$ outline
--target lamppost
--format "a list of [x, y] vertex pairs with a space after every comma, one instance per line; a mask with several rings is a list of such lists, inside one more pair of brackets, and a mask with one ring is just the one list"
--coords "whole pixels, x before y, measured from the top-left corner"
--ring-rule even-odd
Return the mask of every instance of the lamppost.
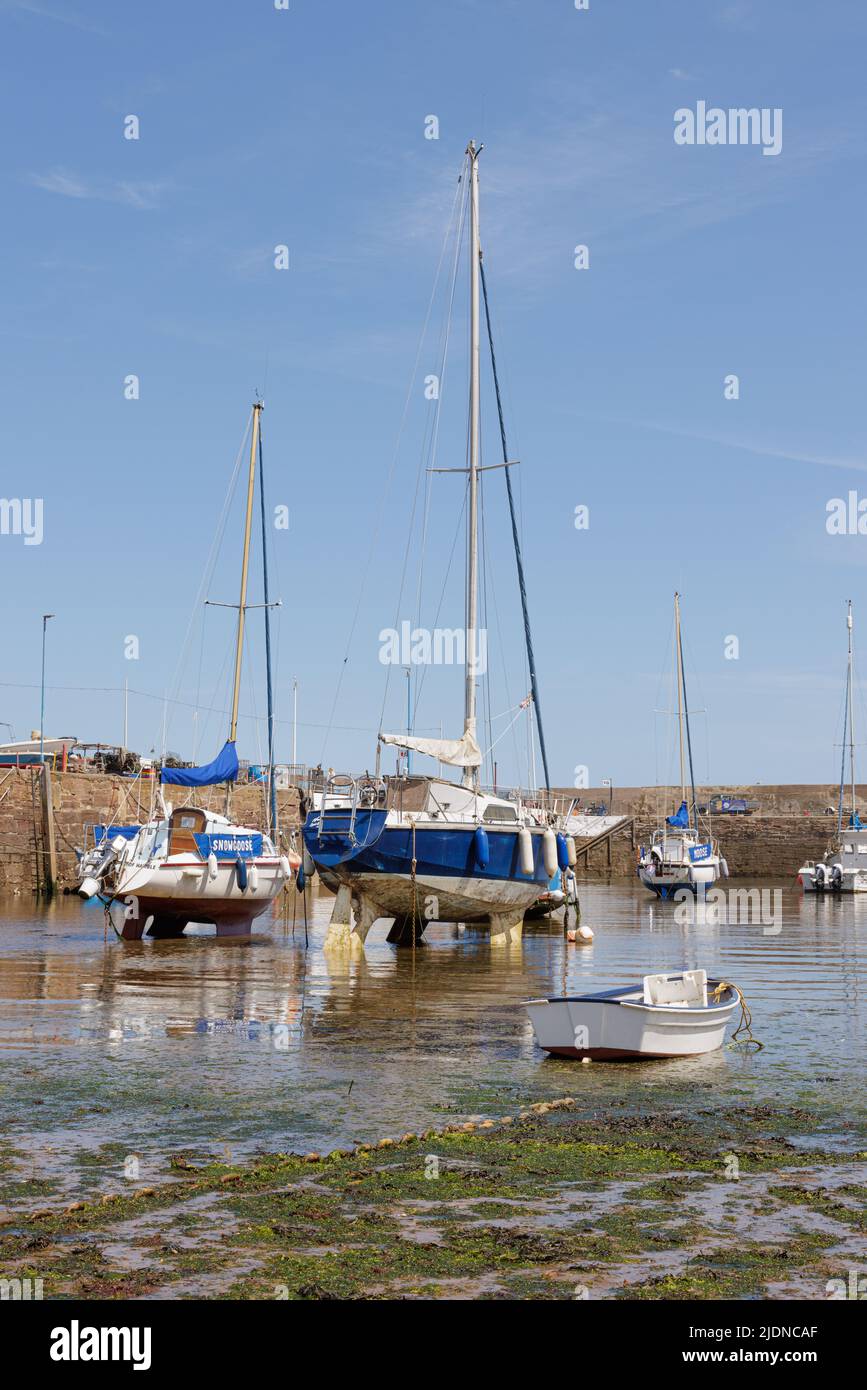
[[[405, 668], [407, 680], [407, 736], [411, 735], [412, 731], [412, 701], [411, 697], [412, 689], [411, 682], [412, 670], [411, 665]], [[411, 750], [407, 747], [406, 754], [406, 774], [408, 778], [411, 773]]]
[[40, 764], [44, 764], [44, 717], [45, 695], [45, 659], [47, 622], [56, 615], [50, 613], [42, 615], [42, 650], [41, 683], [40, 730]]
[[608, 810], [609, 816], [612, 812], [613, 802], [613, 779], [603, 779], [602, 784], [604, 787], [608, 787], [609, 791], [609, 803]]

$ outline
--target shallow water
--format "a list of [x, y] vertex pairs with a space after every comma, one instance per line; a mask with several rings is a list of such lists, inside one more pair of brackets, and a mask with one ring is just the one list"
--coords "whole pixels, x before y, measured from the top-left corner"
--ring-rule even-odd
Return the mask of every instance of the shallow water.
[[[322, 952], [332, 896], [312, 894], [307, 945], [303, 919], [267, 922], [250, 941], [218, 941], [209, 935], [164, 942], [122, 943], [104, 930], [103, 913], [66, 897], [40, 908], [18, 898], [0, 901], [0, 1142], [15, 1150], [14, 1173], [18, 1179], [51, 1179], [68, 1192], [123, 1171], [124, 1159], [134, 1154], [141, 1179], [164, 1177], [171, 1152], [238, 1158], [251, 1151], [320, 1148], [441, 1124], [454, 1115], [503, 1115], [529, 1099], [568, 1093], [593, 1104], [680, 1105], [769, 1101], [820, 1108], [828, 1141], [854, 1148], [866, 1111], [863, 1084], [867, 972], [867, 898], [821, 900], [784, 888], [777, 924], [684, 925], [674, 905], [654, 903], [639, 884], [582, 884], [583, 921], [596, 931], [592, 946], [567, 946], [559, 924], [527, 928], [520, 946], [492, 951], [484, 932], [436, 924], [416, 952], [387, 945], [385, 922], [373, 927], [363, 960]], [[738, 982], [752, 1008], [754, 1033], [766, 1044], [760, 1053], [724, 1050], [701, 1060], [620, 1065], [549, 1060], [536, 1049], [520, 1000], [540, 994], [593, 989], [634, 980], [647, 971], [698, 966]]]

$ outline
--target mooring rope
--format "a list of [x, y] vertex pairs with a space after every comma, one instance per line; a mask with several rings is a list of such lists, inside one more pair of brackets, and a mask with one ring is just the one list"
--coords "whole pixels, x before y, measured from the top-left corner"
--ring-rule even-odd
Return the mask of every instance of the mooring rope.
[[730, 990], [736, 992], [741, 1008], [741, 1016], [727, 1047], [753, 1047], [757, 1050], [761, 1050], [765, 1047], [762, 1042], [753, 1036], [751, 1027], [752, 1021], [751, 1011], [741, 989], [733, 982], [721, 981], [711, 992], [710, 997], [712, 1001], [719, 1003], [724, 993]]

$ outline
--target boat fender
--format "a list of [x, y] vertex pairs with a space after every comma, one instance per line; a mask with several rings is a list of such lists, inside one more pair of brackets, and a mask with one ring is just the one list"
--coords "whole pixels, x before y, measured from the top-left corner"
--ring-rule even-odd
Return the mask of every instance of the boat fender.
[[252, 864], [248, 871], [248, 882], [250, 890], [254, 893], [257, 892], [259, 885], [259, 871], [257, 865]]
[[312, 878], [315, 873], [315, 864], [305, 845], [302, 852], [302, 864], [306, 878]]
[[303, 860], [297, 871], [295, 880], [296, 890], [300, 893], [304, 892], [306, 885], [306, 875]]
[[280, 868], [285, 880], [291, 880], [292, 874], [291, 867], [287, 856], [284, 855], [280, 857]]
[[545, 873], [549, 879], [553, 877], [558, 867], [558, 859], [556, 838], [552, 829], [548, 828], [543, 834], [543, 858]]
[[531, 833], [525, 826], [519, 830], [518, 840], [519, 865], [521, 873], [528, 876], [534, 873], [534, 853]]
[[577, 851], [574, 837], [570, 835], [566, 837], [566, 841], [568, 860], [568, 867], [574, 868], [577, 863]]
[[208, 875], [211, 880], [215, 879], [218, 873], [218, 861], [216, 856], [212, 851], [208, 857], [207, 863], [208, 869]]
[[729, 871], [727, 861], [725, 858], [720, 858], [720, 867], [722, 876], [728, 878], [729, 876]]
[[248, 881], [247, 866], [243, 858], [239, 855], [236, 860], [236, 871], [238, 886], [242, 892], [246, 890]]
[[473, 841], [473, 852], [475, 861], [478, 867], [483, 870], [488, 866], [490, 855], [489, 842], [487, 833], [483, 827], [479, 824], [474, 832]]
[[566, 837], [561, 833], [557, 833], [556, 838], [557, 856], [558, 866], [561, 871], [565, 871], [569, 866], [570, 861], [568, 847]]

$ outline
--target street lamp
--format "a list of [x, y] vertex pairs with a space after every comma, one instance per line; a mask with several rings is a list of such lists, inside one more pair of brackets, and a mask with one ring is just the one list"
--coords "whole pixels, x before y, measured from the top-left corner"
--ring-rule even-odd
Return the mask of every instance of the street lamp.
[[42, 632], [42, 650], [41, 683], [40, 730], [40, 764], [44, 764], [44, 717], [45, 695], [45, 658], [47, 622], [56, 616], [50, 613], [42, 616], [43, 627]]
[[[412, 670], [411, 665], [405, 668], [407, 680], [407, 735], [411, 737], [412, 729], [412, 687], [411, 682]], [[408, 778], [411, 773], [411, 751], [408, 747], [406, 753], [406, 774]]]
[[603, 779], [602, 784], [605, 787], [609, 788], [609, 802], [608, 813], [611, 814], [613, 805], [613, 779]]

